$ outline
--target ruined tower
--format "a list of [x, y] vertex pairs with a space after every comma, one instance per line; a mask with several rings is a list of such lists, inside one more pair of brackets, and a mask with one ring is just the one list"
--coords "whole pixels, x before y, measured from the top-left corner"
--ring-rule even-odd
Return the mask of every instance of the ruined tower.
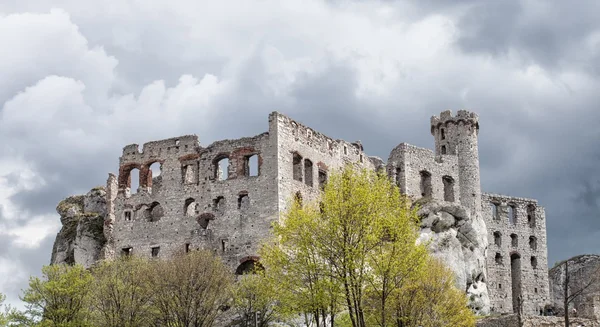
[[478, 146], [479, 118], [477, 114], [464, 110], [459, 110], [456, 116], [452, 116], [452, 111], [448, 110], [441, 113], [439, 117], [435, 116], [431, 117], [431, 133], [434, 137], [435, 141], [435, 152], [436, 156], [443, 155], [453, 155], [457, 156], [458, 162], [458, 175], [460, 188], [459, 193], [459, 199], [461, 204], [469, 209], [472, 216], [481, 211], [481, 191]]

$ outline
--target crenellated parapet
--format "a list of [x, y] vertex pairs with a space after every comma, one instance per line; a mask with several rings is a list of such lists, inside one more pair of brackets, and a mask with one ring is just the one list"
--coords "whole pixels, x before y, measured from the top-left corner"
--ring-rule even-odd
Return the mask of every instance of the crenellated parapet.
[[465, 110], [458, 110], [456, 116], [453, 116], [451, 110], [447, 110], [440, 113], [439, 117], [437, 116], [432, 116], [430, 121], [431, 123], [431, 132], [433, 136], [439, 128], [447, 126], [450, 124], [471, 126], [477, 133], [479, 129], [479, 117], [476, 113]]

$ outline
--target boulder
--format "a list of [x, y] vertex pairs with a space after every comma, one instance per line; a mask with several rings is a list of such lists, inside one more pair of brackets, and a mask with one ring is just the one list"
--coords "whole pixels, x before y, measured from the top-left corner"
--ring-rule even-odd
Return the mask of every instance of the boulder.
[[456, 284], [459, 289], [465, 290], [469, 298], [469, 305], [477, 315], [487, 315], [490, 310], [490, 303], [486, 281], [485, 271], [485, 251], [487, 247], [487, 231], [485, 223], [481, 217], [471, 217], [467, 209], [458, 204], [429, 199], [425, 200], [421, 199], [417, 204], [419, 208], [418, 213], [421, 227], [419, 242], [429, 242], [432, 255], [440, 259], [456, 274]]
[[51, 264], [72, 264], [76, 263], [81, 264], [87, 268], [99, 259], [101, 250], [106, 241], [103, 232], [104, 220], [107, 211], [106, 206], [106, 193], [103, 187], [96, 187], [85, 195], [71, 196], [60, 202], [56, 209], [63, 226], [57, 235], [54, 244], [51, 259]]

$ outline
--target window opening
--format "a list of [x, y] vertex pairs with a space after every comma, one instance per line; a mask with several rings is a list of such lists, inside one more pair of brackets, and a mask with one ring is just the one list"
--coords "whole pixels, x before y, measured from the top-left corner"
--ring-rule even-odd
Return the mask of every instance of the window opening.
[[215, 168], [216, 170], [215, 174], [215, 178], [218, 180], [227, 180], [229, 177], [229, 167], [230, 161], [229, 163], [229, 158], [225, 157], [223, 158], [218, 160]]
[[303, 159], [298, 153], [294, 153], [293, 156], [293, 179], [297, 181], [302, 181], [302, 159]]
[[125, 222], [126, 221], [131, 221], [132, 219], [132, 211], [128, 210], [127, 209], [124, 213]]
[[495, 220], [499, 219], [498, 210], [498, 204], [494, 203], [490, 203], [490, 207], [492, 212], [492, 218]]
[[512, 234], [510, 235], [511, 239], [511, 246], [514, 247], [518, 247], [518, 236], [516, 234]]
[[444, 140], [445, 140], [446, 136], [445, 138], [445, 131], [442, 127], [441, 132], [441, 139]]
[[508, 212], [509, 222], [514, 225], [517, 223], [516, 210], [516, 208], [514, 204], [509, 204], [508, 208]]
[[530, 204], [527, 207], [527, 211], [528, 223], [531, 228], [534, 228], [536, 225], [535, 213], [536, 209], [534, 205]]
[[454, 202], [455, 201], [454, 188], [454, 179], [450, 176], [445, 176], [441, 179], [443, 179], [444, 191], [444, 201], [450, 202]]
[[193, 198], [189, 198], [185, 200], [184, 209], [185, 216], [195, 216], [197, 213], [197, 204]]
[[136, 168], [135, 168], [130, 171], [130, 194], [134, 194], [138, 193], [140, 185], [140, 170]]
[[531, 264], [532, 268], [536, 269], [537, 267], [537, 258], [534, 256], [532, 256], [531, 259]]
[[501, 245], [501, 233], [497, 231], [493, 233], [494, 237], [494, 244], [500, 247]]
[[161, 172], [162, 166], [160, 162], [155, 162], [150, 166], [150, 170], [152, 173], [152, 178], [155, 178], [161, 175]]
[[258, 161], [258, 156], [259, 155], [255, 154], [245, 158], [247, 159], [246, 160], [245, 171], [246, 176], [258, 176], [259, 174]]
[[151, 253], [152, 257], [158, 257], [160, 251], [160, 247], [152, 247], [151, 249]]
[[320, 189], [324, 191], [325, 187], [327, 180], [327, 172], [323, 170], [320, 169], [318, 172], [319, 186]]
[[529, 241], [529, 245], [531, 250], [536, 251], [537, 249], [537, 240], [535, 236], [530, 236]]
[[431, 175], [429, 172], [425, 171], [421, 171], [420, 173], [421, 179], [420, 187], [421, 191], [421, 196], [424, 197], [431, 197], [432, 193]]
[[250, 200], [248, 194], [249, 193], [240, 193], [238, 197], [238, 209], [242, 211], [245, 211], [249, 209], [250, 204]]
[[501, 264], [503, 263], [503, 259], [501, 254], [500, 253], [496, 253], [495, 258], [496, 265], [497, 264]]
[[446, 147], [447, 146], [443, 145], [441, 147], [441, 152], [443, 155], [447, 154]]
[[124, 256], [128, 256], [132, 254], [132, 247], [126, 247], [128, 248], [123, 248], [121, 252], [122, 255]]
[[313, 185], [313, 163], [309, 159], [305, 159], [304, 162], [305, 182], [306, 185], [312, 187]]

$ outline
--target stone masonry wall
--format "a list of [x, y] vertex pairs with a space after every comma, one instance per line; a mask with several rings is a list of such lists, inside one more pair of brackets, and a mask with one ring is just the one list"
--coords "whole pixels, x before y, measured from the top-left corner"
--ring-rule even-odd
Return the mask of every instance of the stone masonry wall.
[[[539, 315], [543, 310], [545, 305], [550, 303], [549, 292], [545, 217], [544, 208], [539, 206], [535, 200], [490, 194], [483, 194], [482, 199], [482, 210], [488, 230], [489, 245], [487, 253], [488, 283], [492, 296], [491, 300], [493, 312], [513, 312], [517, 300], [512, 294], [522, 294], [524, 315]], [[509, 218], [512, 210], [515, 218]]]
[[[207, 247], [221, 255], [232, 268], [239, 272], [259, 261], [257, 254], [259, 243], [269, 235], [271, 223], [278, 221], [293, 197], [298, 196], [305, 202], [315, 200], [331, 172], [349, 163], [365, 168], [386, 171], [402, 191], [416, 201], [424, 197], [438, 202], [440, 208], [462, 206], [468, 211], [460, 226], [450, 231], [458, 238], [470, 235], [473, 246], [461, 245], [460, 252], [469, 262], [464, 262], [467, 287], [488, 289], [493, 312], [513, 312], [512, 284], [510, 256], [517, 253], [521, 258], [520, 272], [522, 283], [519, 289], [523, 294], [526, 313], [534, 314], [548, 302], [548, 289], [546, 237], [544, 210], [533, 200], [486, 194], [482, 195], [479, 178], [478, 137], [479, 119], [476, 114], [461, 109], [454, 117], [450, 111], [443, 111], [439, 117], [432, 117], [430, 127], [434, 140], [434, 151], [402, 143], [393, 149], [386, 164], [380, 158], [367, 156], [360, 142], [349, 142], [329, 137], [276, 112], [269, 114], [268, 132], [252, 137], [215, 142], [207, 147], [201, 146], [195, 134], [145, 143], [140, 150], [137, 144], [125, 146], [119, 161], [119, 175], [109, 174], [106, 190], [106, 216], [104, 222], [104, 236], [107, 240], [100, 257], [106, 258], [131, 254], [166, 258], [176, 253]], [[509, 224], [505, 213], [508, 202], [516, 205], [516, 224]], [[131, 177], [134, 169], [139, 171], [139, 188], [133, 191]], [[498, 203], [499, 220], [491, 218], [490, 202]], [[534, 226], [527, 222], [527, 205], [533, 205]], [[518, 240], [516, 247], [510, 244], [510, 234], [515, 234]], [[160, 175], [153, 177], [153, 165], [160, 165]], [[536, 250], [529, 247], [529, 237], [535, 237]], [[501, 245], [494, 245], [496, 232], [500, 233]], [[503, 263], [496, 263], [496, 252], [503, 258]], [[531, 266], [531, 257], [535, 257], [537, 268]]]
[[[436, 157], [432, 150], [420, 148], [404, 143], [402, 143], [392, 150], [388, 159], [388, 174], [399, 186], [402, 192], [415, 200], [424, 196], [428, 196], [436, 200], [454, 202], [460, 202], [460, 186], [458, 176], [458, 164], [457, 157], [452, 155], [441, 155]], [[425, 194], [429, 190], [422, 190], [422, 172], [429, 174], [431, 183], [430, 194]]]
[[[114, 202], [115, 221], [112, 235], [115, 255], [129, 254], [133, 253], [144, 256], [168, 257], [177, 252], [183, 252], [199, 248], [209, 248], [220, 254], [233, 269], [250, 260], [255, 261], [259, 242], [268, 235], [271, 222], [277, 219], [277, 189], [275, 181], [277, 176], [276, 142], [267, 132], [256, 137], [219, 141], [203, 149], [194, 137], [183, 137], [145, 144], [142, 152], [137, 152], [137, 146], [126, 146], [120, 162], [119, 192]], [[135, 195], [130, 192], [130, 172], [132, 167], [140, 169], [140, 189]], [[258, 155], [258, 176], [249, 176], [248, 157]], [[229, 159], [227, 179], [220, 180], [221, 173], [218, 160]], [[156, 161], [161, 164], [161, 175], [153, 178], [149, 166]]]

